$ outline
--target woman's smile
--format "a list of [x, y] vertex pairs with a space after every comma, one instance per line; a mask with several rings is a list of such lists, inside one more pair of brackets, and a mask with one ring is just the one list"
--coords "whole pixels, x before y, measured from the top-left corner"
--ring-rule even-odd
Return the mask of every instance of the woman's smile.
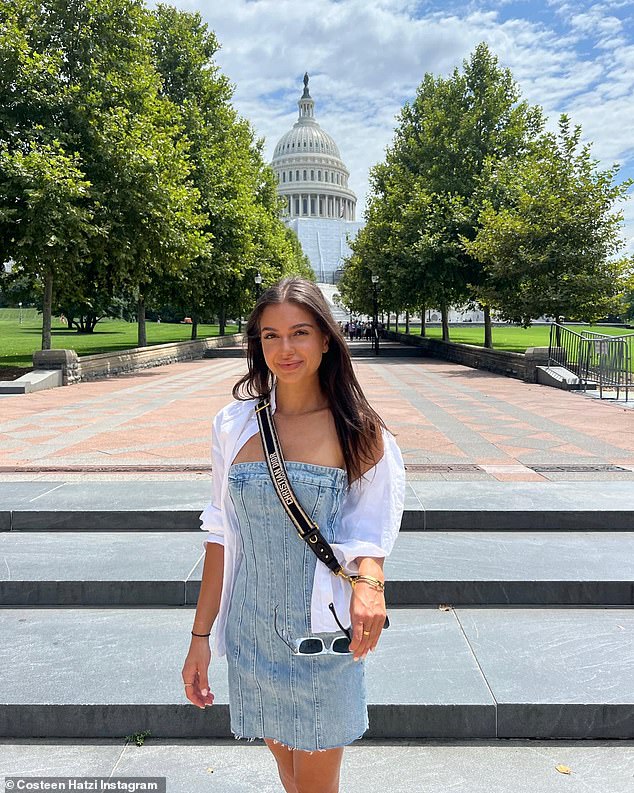
[[289, 302], [266, 306], [260, 318], [260, 340], [265, 361], [271, 372], [285, 380], [294, 388], [303, 387], [310, 382], [319, 392], [318, 371], [328, 347], [328, 337], [321, 330], [314, 316], [306, 309], [299, 305]]

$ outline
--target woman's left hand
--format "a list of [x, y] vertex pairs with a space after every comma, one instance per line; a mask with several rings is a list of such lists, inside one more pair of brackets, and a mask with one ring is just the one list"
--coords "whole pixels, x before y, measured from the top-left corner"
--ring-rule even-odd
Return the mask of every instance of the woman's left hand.
[[[350, 649], [354, 654], [355, 661], [365, 657], [370, 650], [374, 651], [385, 622], [386, 612], [385, 593], [364, 582], [357, 582], [352, 592], [350, 603], [350, 612], [353, 637], [350, 643]], [[364, 636], [364, 631], [370, 634]]]

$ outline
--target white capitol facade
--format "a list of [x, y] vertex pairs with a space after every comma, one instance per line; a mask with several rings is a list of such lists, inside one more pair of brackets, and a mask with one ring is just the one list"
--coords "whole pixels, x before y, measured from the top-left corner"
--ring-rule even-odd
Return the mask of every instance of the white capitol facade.
[[304, 78], [304, 92], [299, 101], [299, 117], [292, 129], [282, 136], [275, 148], [272, 166], [277, 178], [279, 195], [286, 199], [287, 205], [286, 209], [288, 218], [303, 217], [321, 217], [355, 221], [356, 196], [348, 187], [349, 172], [341, 158], [339, 150], [334, 140], [317, 122], [314, 115], [314, 101], [310, 96], [308, 86], [308, 74]]
[[350, 174], [343, 161], [335, 141], [316, 121], [314, 111], [315, 103], [310, 95], [308, 85], [309, 79], [307, 73], [304, 77], [304, 91], [298, 102], [299, 112], [298, 120], [290, 130], [280, 138], [275, 148], [271, 166], [276, 176], [278, 194], [287, 201], [283, 219], [296, 233], [319, 281], [333, 282], [337, 271], [350, 252], [349, 242], [365, 223], [355, 221], [356, 197], [348, 184]]

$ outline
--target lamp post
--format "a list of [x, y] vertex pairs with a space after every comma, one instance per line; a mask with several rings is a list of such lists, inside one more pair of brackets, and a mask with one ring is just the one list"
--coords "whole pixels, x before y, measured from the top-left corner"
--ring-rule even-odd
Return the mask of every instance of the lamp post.
[[256, 301], [259, 299], [261, 292], [262, 277], [259, 270], [254, 279], [255, 280], [256, 288]]
[[371, 277], [373, 288], [373, 325], [374, 347], [374, 351], [375, 355], [379, 355], [379, 344], [378, 321], [378, 289], [379, 275], [372, 275]]
[[19, 323], [21, 326], [22, 322], [22, 302], [19, 302]]

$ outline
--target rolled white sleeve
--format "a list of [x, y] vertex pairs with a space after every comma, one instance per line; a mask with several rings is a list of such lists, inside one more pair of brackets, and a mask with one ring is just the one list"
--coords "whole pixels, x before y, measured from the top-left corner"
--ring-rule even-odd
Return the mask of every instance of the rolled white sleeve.
[[212, 440], [211, 447], [212, 469], [212, 499], [199, 516], [201, 523], [200, 529], [208, 533], [203, 542], [204, 547], [210, 541], [224, 546], [224, 527], [223, 514], [221, 508], [222, 482], [223, 484], [225, 462], [221, 450], [219, 439], [219, 431], [220, 413], [218, 413], [212, 424]]
[[[357, 558], [362, 557], [386, 558], [391, 552], [400, 528], [404, 507], [406, 480], [404, 464], [401, 452], [393, 435], [384, 429], [382, 434], [385, 452], [377, 464], [353, 484], [342, 503], [340, 526], [337, 532], [337, 542], [331, 543], [334, 554], [346, 573], [353, 576], [359, 573]], [[349, 609], [352, 589], [349, 583], [340, 577], [333, 575], [326, 565], [317, 563], [315, 570], [313, 593], [311, 601], [311, 623], [313, 631], [335, 631], [339, 629], [328, 607], [329, 602], [333, 602], [336, 611], [345, 626], [350, 624]]]
[[382, 433], [384, 452], [377, 464], [353, 484], [342, 505], [340, 541], [331, 545], [339, 562], [348, 574], [358, 574], [358, 564], [354, 561], [359, 557], [387, 557], [391, 552], [400, 528], [404, 507], [406, 480], [403, 458], [399, 447], [393, 435], [383, 428]]

